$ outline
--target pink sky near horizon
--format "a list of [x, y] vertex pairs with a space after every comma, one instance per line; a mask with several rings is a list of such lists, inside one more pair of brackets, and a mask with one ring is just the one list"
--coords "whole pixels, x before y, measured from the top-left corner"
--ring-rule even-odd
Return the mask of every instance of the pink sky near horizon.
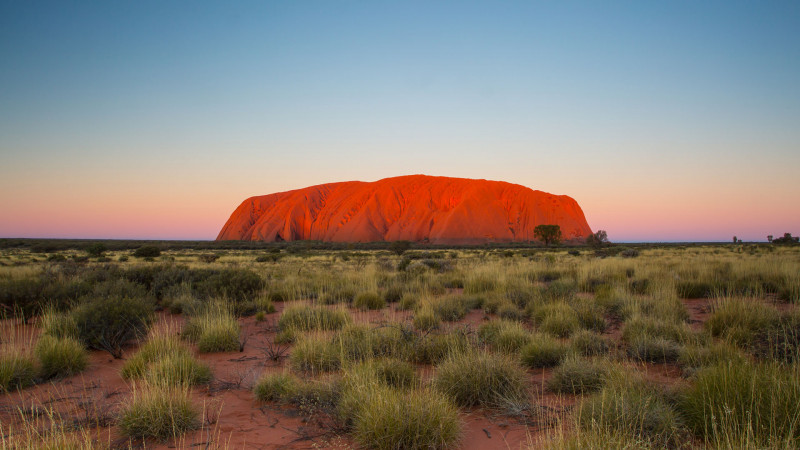
[[419, 174], [501, 180], [576, 199], [593, 230], [605, 229], [612, 241], [730, 241], [734, 235], [748, 241], [765, 241], [767, 235], [800, 234], [800, 47], [800, 2], [418, 2], [256, 2], [252, 3], [94, 2], [0, 2], [0, 238], [214, 239], [233, 210], [244, 198], [325, 183]]

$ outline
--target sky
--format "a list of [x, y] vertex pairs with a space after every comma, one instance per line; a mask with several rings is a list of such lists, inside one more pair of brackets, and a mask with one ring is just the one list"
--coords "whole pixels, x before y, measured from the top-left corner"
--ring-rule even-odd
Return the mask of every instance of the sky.
[[576, 199], [593, 230], [606, 230], [611, 241], [730, 241], [732, 237], [763, 242], [768, 234], [800, 233], [800, 1], [621, 1], [287, 1], [228, 2], [174, 1], [55, 2], [0, 0], [0, 237], [159, 239], [214, 239], [232, 211], [244, 198], [324, 183], [417, 174], [501, 180]]

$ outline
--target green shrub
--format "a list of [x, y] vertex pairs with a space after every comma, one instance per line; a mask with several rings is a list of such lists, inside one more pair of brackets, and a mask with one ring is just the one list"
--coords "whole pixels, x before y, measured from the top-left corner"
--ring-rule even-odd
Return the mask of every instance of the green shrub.
[[0, 392], [8, 392], [17, 389], [21, 389], [33, 385], [36, 373], [34, 360], [31, 356], [17, 352], [0, 354]]
[[135, 390], [130, 404], [124, 407], [120, 413], [119, 422], [120, 429], [124, 435], [134, 438], [154, 438], [162, 440], [179, 437], [185, 432], [198, 428], [200, 424], [198, 411], [191, 403], [188, 389], [180, 387], [148, 386], [143, 389]]
[[351, 317], [348, 311], [344, 309], [330, 309], [322, 306], [292, 305], [284, 309], [278, 322], [278, 329], [283, 330], [291, 328], [298, 331], [327, 330], [336, 330], [341, 328], [352, 321]]
[[295, 377], [287, 373], [265, 373], [257, 382], [254, 388], [254, 393], [257, 400], [262, 401], [283, 401], [291, 397], [296, 394], [299, 384], [299, 380]]
[[723, 444], [728, 448], [739, 446], [743, 442], [751, 442], [753, 446], [766, 447], [779, 444], [780, 449], [800, 446], [800, 407], [800, 378], [796, 369], [773, 363], [735, 363], [723, 362], [700, 370], [696, 375], [695, 381], [680, 398], [679, 407], [689, 426], [699, 435], [711, 442]]
[[433, 383], [437, 390], [449, 396], [460, 406], [496, 406], [508, 401], [522, 401], [528, 399], [527, 387], [527, 374], [519, 365], [506, 356], [480, 351], [475, 352], [451, 353], [437, 368]]
[[363, 292], [358, 294], [355, 298], [353, 302], [353, 306], [359, 309], [364, 310], [378, 310], [384, 308], [386, 305], [384, 299], [374, 292]]
[[202, 298], [208, 298], [223, 297], [237, 302], [241, 302], [253, 298], [257, 292], [263, 288], [264, 283], [261, 277], [256, 273], [248, 269], [228, 269], [216, 270], [201, 272], [206, 275], [193, 284], [194, 291]]
[[40, 363], [39, 370], [40, 376], [45, 379], [68, 376], [78, 373], [84, 370], [88, 364], [88, 355], [82, 344], [75, 339], [70, 337], [60, 338], [45, 335], [41, 336], [34, 349], [34, 353]]
[[551, 391], [557, 393], [580, 394], [599, 390], [604, 384], [608, 373], [608, 369], [606, 364], [596, 360], [571, 357], [564, 360], [561, 365], [554, 369], [552, 376], [547, 382], [547, 388]]
[[569, 348], [558, 340], [544, 334], [538, 333], [531, 337], [527, 344], [521, 348], [520, 352], [523, 365], [532, 368], [541, 368], [554, 367], [560, 364], [568, 354]]
[[72, 311], [72, 316], [76, 324], [79, 339], [88, 347], [109, 352], [114, 357], [119, 359], [122, 355], [122, 347], [130, 341], [145, 335], [154, 318], [152, 303], [138, 298], [120, 298], [106, 297], [89, 301], [80, 305]]

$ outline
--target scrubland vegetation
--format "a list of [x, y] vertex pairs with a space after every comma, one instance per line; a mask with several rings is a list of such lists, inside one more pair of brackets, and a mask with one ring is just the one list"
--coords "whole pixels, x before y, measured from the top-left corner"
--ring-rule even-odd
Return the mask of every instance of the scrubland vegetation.
[[[253, 415], [295, 416], [346, 443], [367, 448], [459, 448], [468, 434], [470, 416], [522, 430], [523, 439], [507, 444], [514, 448], [800, 448], [800, 249], [790, 246], [748, 245], [621, 247], [416, 249], [409, 245], [353, 250], [314, 249], [312, 244], [248, 248], [171, 248], [148, 242], [159, 251], [109, 245], [64, 250], [55, 243], [53, 248], [5, 248], [0, 255], [0, 304], [5, 314], [0, 352], [0, 445], [5, 448], [100, 448], [166, 444], [181, 447], [200, 442], [210, 448], [236, 447], [216, 426], [230, 420], [224, 406], [212, 415], [211, 401], [230, 392], [246, 399]], [[121, 386], [83, 418], [75, 416], [81, 402], [43, 390], [47, 386], [96, 386], [103, 366], [118, 367], [103, 381]], [[43, 393], [36, 406], [26, 403], [34, 391]]]

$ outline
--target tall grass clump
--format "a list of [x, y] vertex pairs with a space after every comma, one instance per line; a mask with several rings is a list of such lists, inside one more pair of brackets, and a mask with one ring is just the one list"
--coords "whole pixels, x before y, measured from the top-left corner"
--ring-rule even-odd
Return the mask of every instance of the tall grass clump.
[[416, 448], [439, 449], [455, 448], [461, 436], [461, 424], [457, 409], [448, 398], [438, 392], [425, 389], [413, 389], [405, 392], [389, 388], [380, 390], [376, 395], [369, 396], [356, 414], [353, 424], [353, 436], [358, 443], [366, 448], [385, 449], [409, 449]]
[[348, 367], [344, 372], [341, 385], [341, 396], [337, 405], [336, 414], [343, 423], [351, 428], [355, 440], [364, 448], [390, 449], [409, 448], [451, 448], [456, 445], [461, 435], [461, 425], [458, 415], [458, 410], [446, 396], [439, 392], [417, 387], [412, 384], [398, 388], [392, 385], [393, 377], [385, 377], [382, 369], [387, 368], [382, 363], [369, 361]]
[[353, 306], [361, 310], [378, 310], [384, 308], [386, 305], [385, 299], [374, 292], [362, 292], [355, 296], [353, 302]]
[[752, 345], [757, 337], [763, 331], [776, 329], [780, 322], [780, 315], [775, 308], [755, 300], [732, 297], [734, 298], [718, 298], [712, 304], [712, 314], [704, 325], [712, 336], [723, 338], [739, 345]]
[[200, 424], [199, 413], [196, 407], [191, 403], [188, 387], [181, 386], [152, 385], [148, 384], [134, 389], [132, 398], [129, 404], [123, 407], [119, 417], [119, 427], [124, 435], [134, 438], [155, 438], [161, 440], [179, 437], [186, 432], [198, 428]]
[[38, 341], [34, 349], [34, 353], [39, 362], [39, 373], [42, 378], [47, 379], [69, 376], [80, 372], [84, 370], [88, 364], [88, 356], [87, 352], [81, 343], [73, 338], [67, 337], [59, 339], [48, 335], [42, 335]]
[[176, 335], [172, 335], [169, 328], [156, 333], [153, 333], [137, 352], [126, 361], [121, 370], [122, 377], [129, 380], [134, 379], [144, 379], [154, 384], [175, 385], [195, 385], [209, 383], [212, 378], [212, 371], [207, 365], [196, 360], [187, 346], [180, 341]]
[[798, 368], [772, 362], [758, 363], [740, 363], [722, 362], [698, 371], [693, 384], [681, 395], [679, 407], [689, 426], [713, 446], [719, 448], [767, 447], [796, 448], [800, 443], [800, 376]]
[[239, 336], [240, 332], [240, 325], [226, 304], [214, 302], [209, 304], [200, 315], [190, 318], [186, 324], [183, 333], [186, 338], [196, 343], [199, 351], [204, 353], [213, 352], [227, 352], [240, 350]]
[[296, 393], [300, 382], [296, 377], [288, 373], [266, 373], [260, 377], [254, 388], [254, 394], [257, 400], [262, 401], [282, 401], [288, 399]]
[[39, 319], [39, 325], [42, 330], [42, 334], [58, 338], [79, 338], [79, 332], [73, 315], [58, 311], [55, 308], [49, 307], [44, 309]]
[[606, 386], [606, 387], [582, 401], [576, 408], [576, 416], [577, 422], [583, 433], [599, 432], [611, 436], [628, 436], [623, 441], [637, 444], [634, 448], [675, 448], [685, 441], [688, 434], [679, 415], [673, 408], [663, 394], [655, 387], [647, 384], [641, 380], [617, 377]]
[[0, 392], [8, 392], [17, 389], [21, 389], [33, 385], [36, 376], [35, 361], [32, 356], [23, 352], [15, 350], [8, 350], [0, 353]]
[[322, 306], [300, 305], [292, 305], [284, 309], [278, 322], [278, 327], [280, 330], [293, 329], [300, 331], [310, 331], [317, 330], [324, 331], [340, 329], [353, 320], [346, 309], [332, 309]]
[[463, 353], [471, 349], [473, 344], [468, 334], [458, 330], [451, 330], [447, 332], [429, 333], [415, 336], [410, 347], [410, 360], [417, 363], [424, 364], [437, 364], [452, 354], [456, 354]]
[[289, 361], [295, 370], [311, 372], [325, 372], [337, 370], [341, 367], [343, 356], [342, 349], [333, 342], [329, 336], [321, 334], [313, 334], [307, 335], [303, 334], [297, 341], [289, 357]]
[[527, 384], [527, 377], [523, 368], [507, 356], [483, 351], [461, 353], [453, 353], [437, 366], [437, 371], [433, 383], [436, 389], [449, 396], [460, 406], [498, 406], [509, 401], [514, 402], [524, 401], [528, 399]]

